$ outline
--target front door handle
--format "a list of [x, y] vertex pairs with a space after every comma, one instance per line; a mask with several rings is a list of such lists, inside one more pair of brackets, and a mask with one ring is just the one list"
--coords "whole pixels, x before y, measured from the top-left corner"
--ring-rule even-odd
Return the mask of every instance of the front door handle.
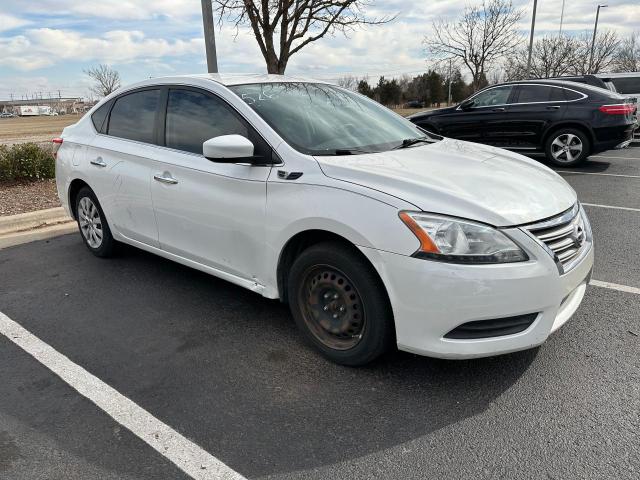
[[102, 158], [103, 157], [98, 157], [95, 159], [90, 161], [90, 164], [100, 167], [106, 167], [107, 165]]
[[174, 179], [168, 172], [165, 172], [161, 174], [155, 174], [154, 177], [155, 180], [166, 184], [177, 184], [178, 180]]
[[500, 108], [493, 108], [492, 111], [495, 112], [504, 112], [505, 110], [505, 108], [504, 108], [498, 107]]
[[551, 110], [559, 110], [560, 108], [560, 106], [547, 106], [546, 109]]

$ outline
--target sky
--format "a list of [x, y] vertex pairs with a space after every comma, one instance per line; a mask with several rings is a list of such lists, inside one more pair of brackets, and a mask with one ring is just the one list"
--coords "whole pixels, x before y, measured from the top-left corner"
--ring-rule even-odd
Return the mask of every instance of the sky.
[[[18, 98], [40, 92], [44, 95], [87, 96], [90, 81], [82, 70], [106, 62], [121, 73], [123, 84], [157, 76], [206, 72], [200, 0], [0, 0], [0, 99]], [[341, 34], [314, 42], [291, 58], [286, 73], [331, 80], [347, 74], [361, 77], [396, 76], [402, 73], [413, 75], [423, 72], [427, 65], [422, 41], [436, 18], [455, 19], [467, 5], [481, 2], [476, 0], [373, 0], [365, 12], [370, 16], [398, 15], [393, 22], [379, 26], [370, 26], [350, 32], [347, 37]], [[236, 31], [229, 22], [216, 27], [219, 71], [232, 73], [266, 72], [264, 61], [254, 38], [246, 27]], [[608, 0], [609, 7], [601, 10], [599, 29], [611, 29], [622, 35], [628, 35], [635, 29], [640, 30], [640, 0]], [[563, 31], [573, 35], [593, 30], [597, 0], [566, 0]], [[535, 35], [558, 33], [562, 0], [539, 0]], [[525, 10], [520, 30], [527, 36], [530, 26], [533, 0], [513, 0], [514, 5]]]

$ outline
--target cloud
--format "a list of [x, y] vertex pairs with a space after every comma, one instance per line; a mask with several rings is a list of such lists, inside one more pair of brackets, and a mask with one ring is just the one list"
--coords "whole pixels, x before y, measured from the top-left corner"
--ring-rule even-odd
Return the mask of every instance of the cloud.
[[45, 28], [27, 30], [24, 35], [7, 38], [0, 38], [0, 49], [5, 53], [0, 59], [0, 65], [8, 66], [21, 70], [33, 70], [63, 62], [67, 60], [82, 61], [93, 60], [106, 63], [125, 63], [140, 59], [178, 57], [188, 54], [201, 53], [204, 49], [204, 44], [201, 38], [167, 40], [162, 38], [147, 38], [143, 32], [118, 30], [105, 32], [101, 37], [91, 37], [73, 31]]
[[8, 14], [0, 13], [0, 32], [5, 31], [13, 30], [22, 27], [31, 23], [31, 22], [25, 19], [21, 18]]

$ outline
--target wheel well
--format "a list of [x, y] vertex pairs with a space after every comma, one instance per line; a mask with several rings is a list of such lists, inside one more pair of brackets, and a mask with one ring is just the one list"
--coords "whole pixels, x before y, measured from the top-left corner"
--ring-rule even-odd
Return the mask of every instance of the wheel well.
[[78, 179], [74, 179], [71, 183], [69, 189], [69, 193], [68, 197], [69, 201], [69, 206], [73, 216], [73, 218], [77, 218], [76, 211], [76, 197], [81, 188], [89, 185], [82, 180]]
[[[280, 299], [283, 303], [287, 301], [287, 277], [291, 267], [296, 258], [306, 249], [316, 244], [326, 242], [339, 242], [351, 248], [355, 254], [360, 256], [365, 259], [379, 278], [379, 275], [369, 260], [354, 244], [347, 239], [335, 233], [323, 230], [308, 230], [298, 233], [288, 240], [280, 255], [277, 268], [277, 282]], [[380, 278], [381, 285], [386, 289]]]
[[551, 126], [544, 136], [543, 146], [545, 146], [548, 139], [553, 133], [559, 130], [569, 128], [575, 129], [580, 131], [586, 135], [592, 147], [595, 141], [595, 138], [592, 131], [584, 125], [577, 123], [562, 123], [562, 124]]

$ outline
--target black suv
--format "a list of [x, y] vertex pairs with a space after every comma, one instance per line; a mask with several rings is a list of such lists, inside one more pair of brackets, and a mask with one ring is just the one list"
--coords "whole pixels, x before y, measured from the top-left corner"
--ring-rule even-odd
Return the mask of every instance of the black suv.
[[478, 92], [457, 106], [414, 114], [408, 118], [414, 123], [428, 131], [454, 138], [497, 146], [527, 154], [544, 153], [550, 162], [565, 167], [576, 165], [592, 154], [614, 148], [621, 148], [630, 142], [635, 123], [636, 105], [618, 94], [585, 84], [554, 80], [528, 80], [494, 85]]

